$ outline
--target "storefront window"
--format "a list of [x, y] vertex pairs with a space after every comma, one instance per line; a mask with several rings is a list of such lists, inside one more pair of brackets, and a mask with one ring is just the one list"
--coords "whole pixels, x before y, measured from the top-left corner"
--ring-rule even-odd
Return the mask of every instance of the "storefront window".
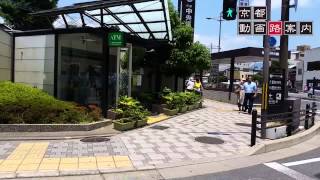
[[84, 105], [93, 104], [101, 106], [102, 97], [103, 89], [103, 72], [102, 39], [97, 36], [93, 34], [80, 33], [78, 34], [67, 34], [59, 35], [58, 44], [58, 98], [69, 101], [73, 101]]

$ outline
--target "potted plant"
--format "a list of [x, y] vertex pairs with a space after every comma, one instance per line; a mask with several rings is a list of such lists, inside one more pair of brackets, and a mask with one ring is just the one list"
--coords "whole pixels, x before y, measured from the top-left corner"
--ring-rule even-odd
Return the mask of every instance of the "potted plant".
[[196, 100], [197, 102], [196, 95], [196, 94], [192, 92], [186, 92], [186, 104], [188, 108], [189, 112], [190, 111], [196, 108], [195, 106]]
[[107, 112], [107, 118], [110, 119], [114, 120], [119, 119], [122, 117], [123, 111], [123, 110], [119, 108], [114, 108], [116, 109], [109, 109]]
[[172, 116], [176, 115], [179, 111], [178, 105], [179, 101], [179, 97], [180, 98], [176, 93], [169, 93], [168, 95], [164, 96], [163, 97], [164, 101], [165, 100], [167, 106], [168, 107], [163, 109], [165, 114], [171, 116]]
[[177, 93], [177, 96], [179, 96], [177, 101], [178, 101], [179, 112], [181, 113], [185, 113], [188, 109], [187, 105], [186, 107], [187, 94], [185, 92], [184, 92]]

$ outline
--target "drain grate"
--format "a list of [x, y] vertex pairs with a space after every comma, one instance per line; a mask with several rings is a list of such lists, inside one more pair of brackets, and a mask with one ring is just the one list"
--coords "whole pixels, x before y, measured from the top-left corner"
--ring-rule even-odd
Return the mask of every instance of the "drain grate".
[[155, 126], [150, 127], [151, 129], [164, 130], [170, 128], [166, 126], [155, 125]]
[[91, 143], [102, 142], [106, 142], [111, 140], [109, 138], [101, 137], [88, 137], [80, 140], [82, 142]]
[[196, 136], [195, 141], [206, 144], [223, 144], [224, 142], [224, 141], [218, 138], [211, 137], [205, 136], [200, 136], [202, 137], [197, 137]]

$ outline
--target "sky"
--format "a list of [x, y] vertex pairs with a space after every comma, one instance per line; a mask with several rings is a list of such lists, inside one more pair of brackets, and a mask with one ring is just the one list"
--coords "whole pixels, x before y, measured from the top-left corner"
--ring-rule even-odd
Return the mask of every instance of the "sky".
[[[219, 27], [219, 22], [214, 20], [207, 20], [206, 17], [213, 17], [217, 18], [222, 9], [222, 4], [223, 0], [196, 0], [196, 8], [195, 31], [195, 40], [199, 41], [209, 47], [211, 43], [213, 47], [218, 47]], [[320, 0], [298, 0], [298, 8], [296, 12], [293, 8], [290, 11], [290, 20], [295, 21], [313, 21], [314, 25], [314, 34], [311, 36], [290, 36], [289, 41], [289, 49], [291, 50], [295, 49], [297, 45], [311, 45], [311, 48], [320, 47], [320, 22], [315, 14], [317, 14], [318, 8], [320, 5]], [[246, 47], [262, 47], [262, 36], [241, 36], [237, 35], [237, 21], [224, 21], [222, 24], [222, 37], [221, 44], [222, 50], [227, 50]], [[272, 13], [271, 20], [278, 21], [281, 17], [281, 0], [272, 0]], [[59, 7], [73, 4], [73, 3], [89, 1], [90, 0], [60, 0], [58, 5]], [[250, 5], [265, 5], [265, 0], [250, 0]], [[172, 0], [177, 8], [177, 0]], [[278, 38], [277, 46], [281, 45]], [[214, 49], [213, 52], [218, 50]]]

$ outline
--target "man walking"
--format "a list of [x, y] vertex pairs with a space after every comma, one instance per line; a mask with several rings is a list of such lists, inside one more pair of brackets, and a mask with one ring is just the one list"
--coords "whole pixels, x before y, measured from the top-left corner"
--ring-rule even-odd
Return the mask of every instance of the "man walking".
[[[254, 98], [256, 97], [257, 93], [257, 86], [255, 82], [252, 82], [252, 77], [249, 77], [247, 81], [248, 82], [245, 82], [243, 86], [244, 88], [245, 96], [243, 104], [244, 110], [245, 113], [248, 109], [248, 113], [251, 114], [252, 111]], [[249, 107], [248, 104], [248, 100], [249, 102]]]

